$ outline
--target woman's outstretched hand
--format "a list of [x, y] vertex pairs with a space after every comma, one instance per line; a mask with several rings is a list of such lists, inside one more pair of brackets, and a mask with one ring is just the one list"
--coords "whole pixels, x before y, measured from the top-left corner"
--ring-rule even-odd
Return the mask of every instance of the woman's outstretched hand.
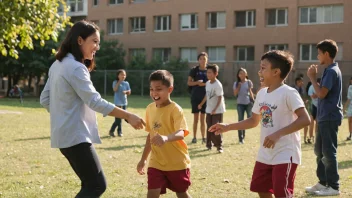
[[133, 128], [137, 130], [142, 129], [144, 128], [146, 124], [144, 120], [140, 117], [134, 114], [130, 114], [126, 120]]

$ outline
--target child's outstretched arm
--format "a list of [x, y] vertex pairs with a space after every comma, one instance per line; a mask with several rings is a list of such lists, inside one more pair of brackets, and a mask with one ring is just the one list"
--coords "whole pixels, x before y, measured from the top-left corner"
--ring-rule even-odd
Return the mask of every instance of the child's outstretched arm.
[[245, 120], [241, 121], [237, 123], [228, 124], [222, 123], [218, 123], [214, 125], [209, 128], [209, 132], [213, 132], [217, 135], [232, 130], [244, 130], [256, 127], [259, 124], [261, 116], [259, 114], [253, 113], [252, 112], [252, 116], [249, 118]]
[[146, 164], [147, 159], [151, 151], [150, 136], [150, 135], [149, 133], [146, 139], [145, 147], [140, 161], [137, 166], [137, 171], [140, 175], [144, 175], [145, 173], [144, 168]]
[[174, 133], [170, 134], [167, 136], [163, 136], [159, 134], [157, 134], [151, 139], [151, 143], [157, 146], [163, 146], [166, 142], [170, 142], [174, 141], [183, 140], [184, 138], [184, 132], [183, 130], [179, 130]]
[[307, 111], [306, 112], [306, 108], [302, 107], [296, 110], [295, 113], [298, 117], [296, 120], [289, 125], [266, 137], [264, 140], [263, 146], [266, 148], [274, 148], [275, 145], [278, 140], [282, 137], [286, 135], [290, 134], [299, 130], [309, 125], [311, 121]]

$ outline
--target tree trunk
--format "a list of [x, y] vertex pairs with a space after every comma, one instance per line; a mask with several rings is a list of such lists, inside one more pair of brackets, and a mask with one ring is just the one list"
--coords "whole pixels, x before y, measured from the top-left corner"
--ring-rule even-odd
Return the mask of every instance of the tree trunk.
[[12, 77], [13, 76], [9, 75], [8, 76], [7, 91], [6, 96], [9, 97], [9, 93], [12, 88]]
[[39, 84], [40, 82], [41, 77], [39, 74], [37, 77], [37, 80], [35, 84], [36, 88], [35, 90], [36, 90], [35, 96], [38, 97], [39, 97], [41, 92]]
[[32, 75], [30, 72], [28, 82], [28, 91], [30, 94], [31, 90], [32, 79]]

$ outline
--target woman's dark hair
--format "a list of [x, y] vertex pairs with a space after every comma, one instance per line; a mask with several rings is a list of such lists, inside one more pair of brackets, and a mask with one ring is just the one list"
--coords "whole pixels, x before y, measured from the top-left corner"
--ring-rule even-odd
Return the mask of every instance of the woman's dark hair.
[[118, 71], [117, 69], [116, 80], [119, 81], [119, 77], [118, 77], [120, 73], [125, 72], [125, 73], [127, 72], [123, 69], [119, 69]]
[[61, 61], [66, 57], [68, 53], [70, 53], [74, 56], [76, 61], [81, 62], [86, 65], [89, 70], [92, 71], [95, 67], [95, 62], [93, 57], [93, 60], [83, 60], [83, 54], [78, 43], [78, 38], [80, 37], [84, 40], [96, 32], [99, 32], [99, 27], [96, 25], [94, 23], [82, 20], [75, 23], [69, 31], [66, 36], [63, 42], [62, 42], [57, 54], [56, 55], [56, 59], [60, 61]]
[[241, 80], [239, 76], [239, 73], [242, 71], [246, 73], [247, 73], [246, 78], [249, 79], [247, 71], [245, 68], [240, 68], [237, 73], [236, 78], [237, 76], [237, 80], [236, 87], [240, 84], [238, 83], [242, 81]]
[[197, 57], [198, 62], [201, 56], [206, 56], [204, 57], [208, 58], [208, 54], [205, 52], [201, 52]]

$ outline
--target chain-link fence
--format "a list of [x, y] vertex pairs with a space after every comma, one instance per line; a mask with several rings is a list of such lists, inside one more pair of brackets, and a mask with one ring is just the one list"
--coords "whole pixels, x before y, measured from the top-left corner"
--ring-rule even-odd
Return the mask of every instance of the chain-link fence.
[[[232, 87], [234, 82], [238, 80], [236, 76], [237, 72], [241, 67], [246, 69], [249, 77], [252, 81], [254, 85], [254, 92], [260, 85], [258, 74], [260, 62], [227, 62], [218, 64], [220, 69], [218, 78], [222, 83], [224, 88], [225, 96], [230, 97], [233, 95]], [[127, 75], [126, 79], [130, 84], [133, 95], [137, 95], [144, 96], [149, 95], [149, 84], [148, 79], [153, 70], [130, 70], [126, 70]], [[91, 73], [92, 80], [98, 92], [105, 96], [109, 95], [113, 95], [112, 83], [116, 78], [116, 70], [98, 70]], [[174, 71], [170, 70], [174, 77], [174, 87], [173, 96], [189, 96], [187, 82], [189, 70], [182, 70]], [[294, 84], [294, 80], [298, 75], [303, 74], [306, 84], [309, 80], [306, 75], [307, 69], [310, 64], [318, 64], [311, 62], [296, 62], [293, 70], [286, 80], [286, 84], [292, 85]], [[343, 98], [345, 98], [349, 82], [352, 75], [352, 61], [340, 61], [339, 65], [343, 75]], [[319, 71], [318, 77], [322, 74], [322, 68]]]

